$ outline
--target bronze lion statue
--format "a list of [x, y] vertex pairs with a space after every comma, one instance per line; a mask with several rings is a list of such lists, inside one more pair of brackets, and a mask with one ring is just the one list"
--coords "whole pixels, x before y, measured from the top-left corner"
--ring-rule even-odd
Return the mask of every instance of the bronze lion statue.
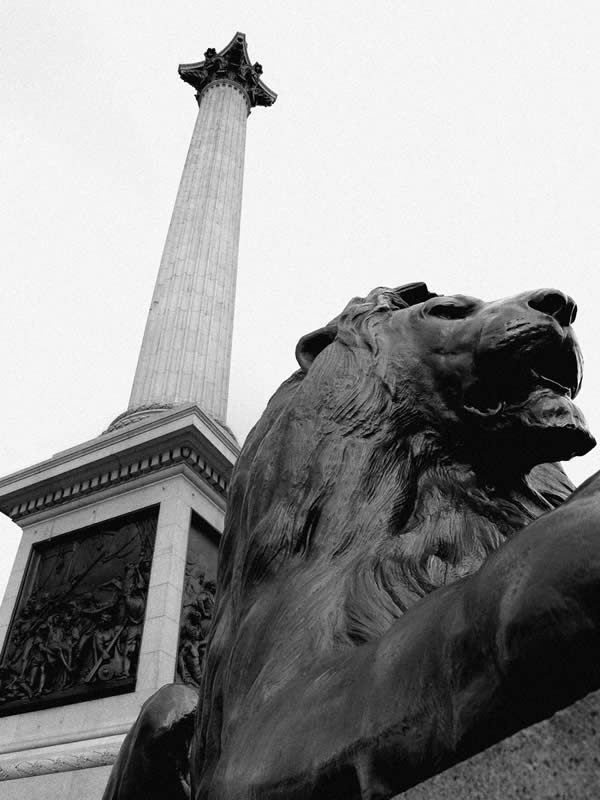
[[[435, 296], [421, 283], [393, 289], [377, 288], [364, 298], [354, 298], [333, 322], [299, 340], [297, 356], [301, 369], [281, 386], [246, 441], [234, 472], [220, 553], [216, 605], [189, 759], [193, 800], [369, 800], [389, 798], [447, 766], [550, 714], [600, 685], [600, 477], [590, 479], [576, 492], [558, 462], [587, 452], [596, 444], [573, 400], [581, 386], [582, 360], [571, 326], [577, 310], [572, 299], [555, 289], [545, 289], [490, 303], [466, 296]], [[105, 800], [164, 797], [168, 794], [113, 790]], [[113, 770], [126, 785], [127, 758], [123, 756]], [[127, 743], [129, 755], [144, 748], [132, 733]]]

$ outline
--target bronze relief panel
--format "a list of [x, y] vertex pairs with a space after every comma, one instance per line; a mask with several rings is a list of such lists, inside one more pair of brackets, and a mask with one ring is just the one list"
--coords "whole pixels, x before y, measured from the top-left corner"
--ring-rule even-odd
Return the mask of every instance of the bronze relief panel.
[[185, 572], [176, 673], [176, 682], [199, 687], [204, 668], [207, 638], [213, 614], [216, 580], [218, 545], [218, 533], [205, 520], [192, 513]]
[[91, 699], [134, 690], [158, 516], [158, 505], [34, 545], [32, 549], [0, 662], [0, 716]]

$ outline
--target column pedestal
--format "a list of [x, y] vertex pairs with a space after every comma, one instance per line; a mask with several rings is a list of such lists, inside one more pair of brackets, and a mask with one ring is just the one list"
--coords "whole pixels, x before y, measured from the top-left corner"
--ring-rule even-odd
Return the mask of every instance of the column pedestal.
[[[0, 648], [6, 642], [1, 667], [9, 676], [2, 689], [22, 696], [20, 708], [12, 709], [10, 697], [0, 707], [0, 796], [16, 798], [78, 800], [83, 796], [99, 800], [123, 738], [137, 716], [142, 703], [161, 686], [177, 679], [184, 641], [183, 624], [189, 614], [183, 597], [206, 590], [209, 577], [213, 580], [229, 476], [239, 449], [226, 432], [195, 406], [186, 406], [144, 423], [101, 436], [0, 481], [0, 510], [23, 526], [23, 535], [0, 612]], [[149, 512], [155, 513], [155, 531], [147, 582], [124, 586], [125, 575], [144, 570], [137, 550], [122, 553], [112, 542], [126, 521]], [[113, 626], [103, 642], [119, 663], [129, 643], [134, 671], [133, 681], [121, 681], [110, 673], [114, 662], [104, 659], [105, 674], [94, 673], [89, 685], [91, 699], [74, 698], [60, 704], [60, 697], [83, 687], [99, 653], [93, 642], [104, 626]], [[77, 554], [85, 554], [86, 548], [92, 553], [83, 566], [92, 568], [87, 579], [74, 569], [72, 594], [68, 579], [36, 587], [36, 575], [42, 575], [44, 559], [53, 559], [50, 572], [68, 571]], [[79, 676], [75, 690], [63, 689], [57, 665], [61, 652], [58, 642], [64, 643], [63, 655]], [[45, 686], [35, 668], [35, 644], [41, 636], [53, 655], [44, 663]], [[110, 559], [95, 576], [93, 562], [104, 553], [117, 553], [118, 566], [112, 567]], [[91, 598], [77, 587], [78, 580], [92, 580]], [[19, 641], [17, 634], [26, 625], [32, 646]], [[102, 693], [102, 680], [116, 693], [94, 698], [94, 691]], [[25, 608], [29, 595], [36, 622]], [[70, 616], [71, 600], [75, 600], [76, 618]], [[103, 623], [103, 609], [112, 617]]]

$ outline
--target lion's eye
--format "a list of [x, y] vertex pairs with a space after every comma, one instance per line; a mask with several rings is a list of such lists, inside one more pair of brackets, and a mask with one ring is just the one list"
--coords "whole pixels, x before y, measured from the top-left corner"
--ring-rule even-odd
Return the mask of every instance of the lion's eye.
[[431, 306], [427, 311], [428, 314], [435, 317], [452, 320], [461, 319], [465, 318], [469, 314], [470, 308], [469, 306], [445, 303], [439, 303]]

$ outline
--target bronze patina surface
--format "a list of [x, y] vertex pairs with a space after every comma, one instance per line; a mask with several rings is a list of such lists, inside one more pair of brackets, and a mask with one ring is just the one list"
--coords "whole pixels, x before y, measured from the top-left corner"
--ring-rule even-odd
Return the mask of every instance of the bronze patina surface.
[[[571, 326], [577, 312], [573, 300], [556, 289], [542, 289], [491, 303], [464, 296], [435, 296], [420, 283], [355, 297], [332, 323], [300, 340], [297, 353], [301, 369], [280, 387], [247, 440], [234, 471], [220, 553], [214, 614], [190, 751], [191, 795], [195, 800], [343, 800], [389, 797], [572, 702], [600, 685], [600, 475], [575, 491], [558, 462], [587, 452], [595, 443], [574, 400], [581, 384], [582, 360]], [[125, 759], [119, 759], [104, 800], [152, 800], [169, 794], [137, 791]], [[170, 693], [182, 690], [163, 688], [153, 728], [162, 731]], [[141, 759], [145, 742], [133, 731], [125, 745]], [[130, 789], [116, 792], [117, 778]]]

